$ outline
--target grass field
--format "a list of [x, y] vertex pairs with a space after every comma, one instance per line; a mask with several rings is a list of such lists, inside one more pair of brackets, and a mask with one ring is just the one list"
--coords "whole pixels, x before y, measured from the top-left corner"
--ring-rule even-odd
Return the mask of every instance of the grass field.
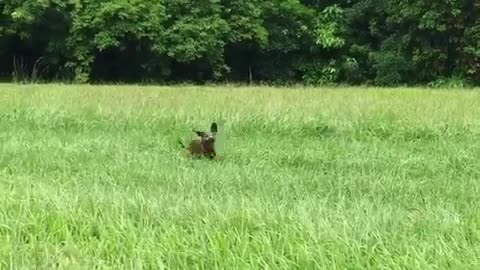
[[[62, 86], [58, 85], [24, 86], [0, 84], [0, 269], [366, 269], [480, 269], [480, 91], [454, 90], [341, 88], [311, 90], [295, 89], [212, 87]], [[176, 141], [191, 134], [191, 128], [208, 128], [211, 120], [225, 119], [226, 142], [222, 161], [189, 160]]]

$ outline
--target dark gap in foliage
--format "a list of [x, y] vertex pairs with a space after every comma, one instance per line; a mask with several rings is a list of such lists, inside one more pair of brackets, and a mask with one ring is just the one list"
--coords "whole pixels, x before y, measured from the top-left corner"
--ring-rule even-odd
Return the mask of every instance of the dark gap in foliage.
[[173, 61], [171, 74], [170, 81], [191, 82], [198, 84], [202, 84], [209, 81], [213, 80], [213, 71], [210, 62], [205, 58], [200, 58], [202, 59], [195, 60], [188, 63], [176, 61]]
[[257, 61], [259, 56], [259, 52], [255, 45], [248, 44], [244, 44], [240, 43], [238, 44], [228, 44], [225, 48], [225, 63], [229, 66], [231, 70], [228, 75], [228, 79], [232, 81], [238, 81], [251, 82], [260, 80], [257, 69], [259, 68]]
[[141, 81], [147, 78], [148, 74], [142, 67], [142, 64], [149, 60], [149, 57], [152, 57], [150, 53], [143, 47], [141, 43], [130, 40], [125, 42], [125, 44], [120, 48], [109, 48], [103, 51], [97, 52], [92, 68], [92, 81], [104, 81], [130, 83]]

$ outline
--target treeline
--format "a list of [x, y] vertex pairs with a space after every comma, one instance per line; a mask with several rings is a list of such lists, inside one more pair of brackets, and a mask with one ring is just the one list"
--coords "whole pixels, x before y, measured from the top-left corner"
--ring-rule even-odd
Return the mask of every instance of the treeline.
[[461, 83], [480, 84], [480, 0], [228, 0], [0, 0], [0, 77], [15, 80], [60, 80], [80, 82], [206, 82], [210, 81], [249, 82], [328, 84], [334, 83], [388, 85], [411, 84], [438, 84], [452, 80]]

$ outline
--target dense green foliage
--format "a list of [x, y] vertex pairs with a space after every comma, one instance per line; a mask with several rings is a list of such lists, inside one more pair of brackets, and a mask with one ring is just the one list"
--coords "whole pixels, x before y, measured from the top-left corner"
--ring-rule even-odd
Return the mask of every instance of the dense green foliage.
[[386, 0], [382, 1], [364, 0], [319, 1], [313, 0], [67, 0], [1, 0], [0, 5], [0, 76], [18, 79], [74, 80], [78, 82], [121, 81], [127, 82], [150, 81], [232, 81], [303, 82], [312, 84], [345, 83], [353, 84], [366, 83], [381, 85], [418, 84], [442, 85], [446, 82], [480, 84], [480, 2], [475, 0]]

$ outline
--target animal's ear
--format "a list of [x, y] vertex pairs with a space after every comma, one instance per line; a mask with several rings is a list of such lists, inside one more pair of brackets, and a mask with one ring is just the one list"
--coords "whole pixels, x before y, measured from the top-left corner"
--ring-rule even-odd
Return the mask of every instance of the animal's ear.
[[217, 123], [215, 122], [214, 121], [211, 125], [210, 130], [212, 133], [217, 133], [218, 129]]
[[200, 137], [205, 137], [206, 135], [206, 133], [202, 131], [200, 131], [194, 130], [195, 133]]

